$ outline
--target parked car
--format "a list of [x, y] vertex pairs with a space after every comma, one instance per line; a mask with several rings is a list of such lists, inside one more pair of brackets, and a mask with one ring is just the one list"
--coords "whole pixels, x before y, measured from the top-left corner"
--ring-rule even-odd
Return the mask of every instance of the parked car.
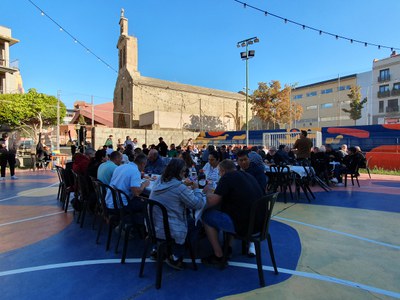
[[34, 145], [34, 141], [31, 139], [28, 139], [21, 141], [19, 146], [19, 150], [22, 151], [30, 150], [32, 149]]

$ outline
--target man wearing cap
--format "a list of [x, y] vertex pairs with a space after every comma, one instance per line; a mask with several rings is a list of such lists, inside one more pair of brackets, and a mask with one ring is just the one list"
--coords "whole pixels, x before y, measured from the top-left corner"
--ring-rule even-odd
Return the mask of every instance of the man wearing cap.
[[166, 157], [167, 156], [168, 148], [167, 144], [164, 142], [162, 137], [159, 137], [159, 145], [158, 143], [157, 148], [159, 152], [160, 156]]

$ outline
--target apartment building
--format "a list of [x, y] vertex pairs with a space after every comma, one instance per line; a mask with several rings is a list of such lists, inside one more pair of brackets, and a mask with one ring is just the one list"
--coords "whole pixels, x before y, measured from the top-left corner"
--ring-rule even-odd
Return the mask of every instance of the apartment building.
[[393, 51], [390, 57], [381, 60], [375, 59], [373, 62], [373, 76], [372, 95], [374, 99], [372, 107], [372, 114], [373, 124], [396, 124], [400, 123], [400, 112], [399, 108], [400, 88], [400, 55]]
[[[348, 113], [343, 112], [343, 108], [349, 109], [350, 100], [348, 94], [351, 87], [357, 85], [357, 74], [354, 74], [346, 76], [339, 76], [336, 78], [294, 88], [291, 95], [291, 101], [300, 104], [303, 109], [302, 119], [293, 122], [294, 127], [318, 127], [341, 126], [345, 126], [354, 125], [354, 120], [351, 120]], [[357, 125], [365, 125], [358, 121]], [[365, 120], [361, 122], [365, 124]]]
[[20, 41], [12, 37], [11, 33], [11, 29], [6, 27], [0, 26], [0, 94], [9, 93], [24, 93], [22, 79], [20, 74], [17, 60], [10, 61], [10, 47], [14, 45]]

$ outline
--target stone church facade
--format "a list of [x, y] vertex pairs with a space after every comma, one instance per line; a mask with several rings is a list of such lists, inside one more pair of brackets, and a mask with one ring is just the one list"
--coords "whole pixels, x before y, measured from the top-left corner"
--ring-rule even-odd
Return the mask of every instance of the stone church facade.
[[114, 93], [114, 117], [113, 121], [114, 127], [123, 128], [162, 129], [201, 131], [239, 130], [243, 127], [245, 119], [245, 98], [243, 94], [224, 91], [189, 85], [141, 76], [138, 70], [138, 42], [136, 37], [128, 35], [128, 20], [125, 16], [122, 9], [120, 20], [120, 35], [117, 45], [119, 56], [119, 71]]

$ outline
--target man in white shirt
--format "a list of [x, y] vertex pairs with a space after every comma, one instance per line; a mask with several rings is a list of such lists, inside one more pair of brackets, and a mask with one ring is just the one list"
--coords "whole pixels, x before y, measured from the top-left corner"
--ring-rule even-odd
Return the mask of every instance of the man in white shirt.
[[219, 166], [218, 168], [219, 162], [219, 155], [217, 151], [211, 151], [208, 156], [208, 161], [203, 168], [204, 173], [206, 176], [207, 181], [211, 181], [215, 183], [219, 181]]
[[[122, 201], [125, 208], [130, 212], [137, 212], [142, 211], [143, 205], [139, 200], [135, 199], [135, 197], [139, 196], [150, 183], [149, 181], [142, 182], [141, 175], [141, 171], [143, 171], [147, 161], [147, 157], [143, 154], [136, 155], [135, 162], [131, 161], [127, 164], [123, 164], [117, 167], [114, 171], [111, 179], [110, 186], [116, 188], [125, 192], [130, 199], [126, 199], [123, 195]], [[114, 206], [112, 196], [110, 191], [107, 191], [106, 200], [107, 207], [110, 209], [115, 209]]]

